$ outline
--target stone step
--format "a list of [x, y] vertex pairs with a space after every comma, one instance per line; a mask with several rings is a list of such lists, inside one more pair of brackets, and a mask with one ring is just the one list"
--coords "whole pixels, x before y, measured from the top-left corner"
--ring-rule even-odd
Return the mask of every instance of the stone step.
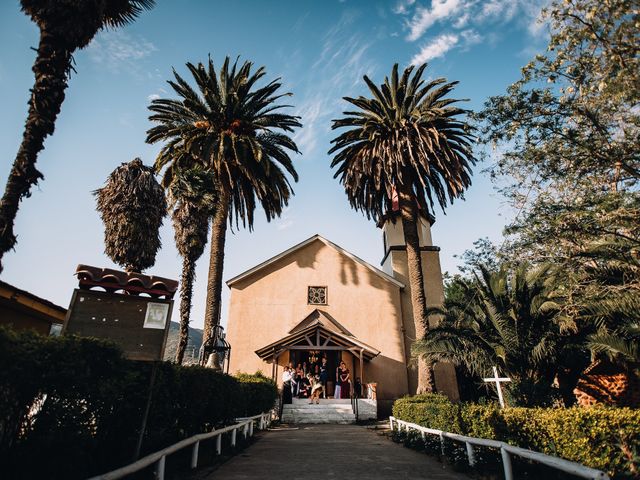
[[299, 404], [295, 405], [284, 405], [282, 409], [291, 410], [297, 410], [320, 411], [330, 410], [341, 411], [352, 411], [351, 405], [330, 405], [314, 404], [310, 404], [302, 405]]
[[[321, 398], [320, 401], [321, 404], [351, 404], [351, 400], [349, 399], [335, 399], [331, 398], [327, 399]], [[293, 404], [308, 404], [309, 400], [310, 399], [307, 399], [293, 398]]]
[[315, 415], [286, 415], [283, 413], [282, 423], [293, 424], [351, 424], [356, 422], [355, 415], [351, 414], [337, 414]]

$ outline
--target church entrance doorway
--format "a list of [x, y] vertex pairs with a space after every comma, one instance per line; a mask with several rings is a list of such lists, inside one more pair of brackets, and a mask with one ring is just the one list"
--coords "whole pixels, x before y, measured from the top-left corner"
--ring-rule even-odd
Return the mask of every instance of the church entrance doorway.
[[342, 351], [338, 350], [318, 350], [311, 349], [307, 350], [289, 350], [290, 361], [296, 369], [300, 366], [305, 372], [314, 375], [319, 374], [322, 357], [327, 359], [328, 374], [327, 395], [333, 397], [335, 388], [336, 372], [342, 357]]

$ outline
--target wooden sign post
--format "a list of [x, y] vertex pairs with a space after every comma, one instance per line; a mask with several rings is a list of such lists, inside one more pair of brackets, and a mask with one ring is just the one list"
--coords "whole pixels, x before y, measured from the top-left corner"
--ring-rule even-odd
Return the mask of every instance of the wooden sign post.
[[172, 313], [173, 298], [179, 282], [162, 278], [83, 265], [79, 265], [76, 271], [80, 285], [74, 291], [70, 304], [62, 333], [107, 339], [117, 343], [123, 351], [125, 357], [132, 360], [155, 361], [162, 361]]

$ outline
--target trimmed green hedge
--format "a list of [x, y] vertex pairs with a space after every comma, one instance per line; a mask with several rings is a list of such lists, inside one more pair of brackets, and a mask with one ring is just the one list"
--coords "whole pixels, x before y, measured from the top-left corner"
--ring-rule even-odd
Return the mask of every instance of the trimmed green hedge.
[[398, 399], [393, 405], [393, 415], [399, 419], [429, 427], [469, 436], [499, 440], [514, 445], [571, 460], [606, 472], [614, 478], [630, 478], [633, 472], [639, 472], [638, 457], [640, 445], [640, 410], [627, 408], [598, 407], [582, 408], [511, 408], [499, 409], [495, 404], [485, 405], [461, 403], [453, 404], [445, 397], [436, 393]]
[[[125, 360], [116, 346], [100, 340], [74, 337], [44, 337], [29, 332], [19, 333], [0, 328], [0, 463], [3, 477], [15, 479], [28, 478], [84, 478], [111, 470], [131, 461], [134, 451], [149, 390], [152, 364]], [[242, 375], [237, 378], [200, 367], [181, 367], [164, 361], [158, 367], [142, 455], [152, 452], [195, 434], [209, 431], [217, 426], [232, 422], [234, 418], [255, 415], [271, 408], [278, 393], [275, 384], [261, 375]]]

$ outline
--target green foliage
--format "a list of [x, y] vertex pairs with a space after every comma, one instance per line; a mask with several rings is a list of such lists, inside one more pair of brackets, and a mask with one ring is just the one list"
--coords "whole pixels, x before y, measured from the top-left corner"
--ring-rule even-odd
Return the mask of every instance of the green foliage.
[[198, 167], [176, 171], [167, 190], [168, 203], [174, 228], [176, 248], [181, 256], [195, 262], [202, 254], [206, 245], [210, 219], [214, 215], [218, 202], [218, 195], [215, 184], [215, 179], [211, 173]]
[[60, 2], [56, 0], [21, 0], [21, 9], [42, 29], [60, 39], [68, 50], [73, 51], [79, 48], [86, 47], [98, 31], [107, 28], [121, 27], [131, 23], [145, 10], [151, 9], [155, 5], [155, 0], [89, 0]]
[[[32, 478], [70, 479], [83, 478], [105, 472], [129, 462], [133, 454], [149, 389], [152, 364], [124, 360], [118, 348], [104, 341], [67, 336], [55, 338], [0, 329], [0, 412], [0, 463], [7, 478], [23, 479]], [[277, 389], [263, 377], [244, 376], [241, 380], [201, 367], [181, 367], [167, 362], [158, 364], [148, 424], [143, 443], [143, 456], [180, 440], [230, 422], [236, 417], [255, 415], [271, 408]], [[33, 461], [34, 452], [38, 452], [38, 461]]]
[[448, 82], [443, 78], [427, 81], [421, 77], [427, 65], [423, 64], [416, 69], [411, 65], [399, 76], [397, 63], [380, 86], [375, 85], [367, 76], [363, 77], [373, 97], [343, 98], [358, 110], [344, 112], [345, 117], [333, 121], [332, 129], [349, 128], [331, 141], [333, 145], [328, 154], [336, 153], [330, 166], [337, 167], [334, 177], [339, 177], [353, 208], [361, 210], [376, 221], [392, 209], [393, 189], [410, 193], [413, 202], [417, 202], [423, 212], [432, 212], [435, 201], [442, 208], [461, 195], [470, 184], [471, 167], [476, 161], [471, 148], [474, 138], [467, 123], [461, 117], [468, 111], [452, 105], [460, 101], [446, 97], [459, 82]]
[[167, 204], [163, 189], [156, 180], [152, 168], [145, 165], [137, 158], [130, 162], [122, 164], [111, 173], [104, 187], [94, 191], [97, 201], [97, 208], [105, 227], [105, 253], [116, 263], [124, 267], [127, 271], [140, 272], [154, 265], [156, 255], [161, 246], [159, 230], [167, 213]]
[[269, 221], [280, 214], [293, 192], [283, 168], [296, 182], [298, 178], [287, 149], [299, 154], [296, 143], [286, 134], [301, 126], [299, 118], [279, 112], [288, 105], [275, 103], [281, 98], [292, 94], [278, 92], [282, 84], [276, 79], [259, 88], [254, 87], [266, 74], [265, 67], [260, 67], [252, 73], [252, 62], [232, 63], [227, 56], [218, 74], [211, 58], [207, 65], [186, 63], [195, 83], [195, 89], [174, 70], [175, 81], [167, 81], [179, 99], [154, 99], [148, 109], [153, 113], [149, 119], [158, 124], [147, 131], [147, 143], [165, 142], [154, 164], [157, 172], [166, 167], [163, 183], [168, 186], [176, 168], [188, 168], [199, 165], [214, 175], [223, 201], [221, 207], [235, 215], [236, 225], [241, 218], [243, 225], [253, 226], [256, 199], [262, 206]]
[[499, 440], [514, 445], [567, 459], [607, 472], [614, 478], [625, 478], [633, 472], [634, 451], [640, 441], [640, 409], [597, 407], [585, 408], [509, 408], [501, 409], [495, 404], [483, 405], [466, 403], [454, 404], [441, 396], [422, 396], [400, 398], [394, 403], [393, 413], [396, 418], [428, 427], [479, 438]]
[[498, 366], [500, 372], [508, 375], [514, 381], [510, 387], [516, 404], [528, 406], [547, 404], [553, 401], [551, 386], [557, 373], [567, 341], [561, 326], [562, 321], [561, 310], [554, 297], [554, 287], [549, 267], [534, 268], [524, 264], [512, 270], [504, 265], [493, 272], [482, 266], [473, 280], [456, 279], [447, 288], [449, 295], [445, 301], [444, 309], [432, 309], [431, 313], [444, 315], [438, 326], [431, 329], [429, 335], [414, 344], [413, 353], [432, 362], [449, 361], [461, 366], [478, 379], [491, 372], [493, 366]]
[[271, 409], [275, 403], [278, 394], [275, 382], [271, 379], [266, 377], [259, 371], [252, 375], [244, 373], [239, 373], [234, 376], [239, 383], [242, 394], [242, 398], [244, 401], [244, 416], [248, 416], [253, 415], [255, 411], [263, 412]]
[[[455, 422], [459, 417], [459, 406], [450, 402], [446, 396], [434, 393], [428, 393], [419, 395], [404, 397], [394, 402], [392, 410], [394, 417], [427, 426], [431, 428], [445, 430], [454, 433], [460, 433], [462, 428]], [[406, 420], [409, 418], [413, 420]]]

